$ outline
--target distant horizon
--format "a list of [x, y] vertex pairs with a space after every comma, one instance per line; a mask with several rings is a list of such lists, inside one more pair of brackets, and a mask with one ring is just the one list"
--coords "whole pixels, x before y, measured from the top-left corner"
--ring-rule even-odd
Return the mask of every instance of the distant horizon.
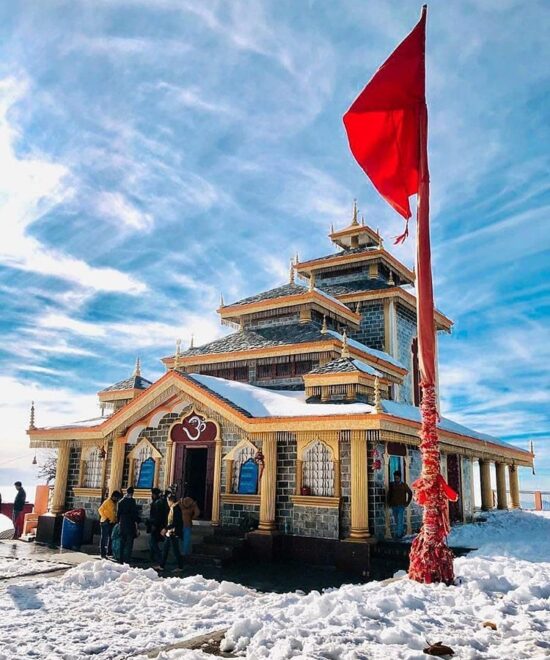
[[[222, 293], [226, 303], [287, 282], [290, 257], [310, 258], [329, 253], [328, 228], [349, 225], [354, 197], [367, 224], [380, 229], [387, 248], [410, 268], [415, 251], [414, 226], [404, 246], [390, 245], [404, 223], [375, 192], [349, 152], [341, 117], [380, 63], [417, 22], [420, 6], [402, 1], [345, 4], [276, 2], [203, 4], [184, 0], [97, 3], [61, 2], [0, 6], [0, 167], [0, 212], [5, 224], [0, 251], [0, 358], [3, 423], [0, 429], [0, 484], [34, 483], [33, 454], [26, 435], [31, 401], [36, 401], [36, 426], [56, 425], [93, 417], [98, 410], [96, 391], [129, 376], [139, 355], [144, 376], [153, 381], [165, 372], [159, 358], [174, 352], [176, 338], [199, 345], [226, 334], [215, 312]], [[550, 349], [548, 338], [550, 271], [547, 224], [548, 188], [547, 62], [550, 54], [544, 28], [550, 13], [542, 1], [465, 2], [429, 8], [427, 52], [433, 259], [437, 307], [455, 322], [452, 335], [439, 335], [439, 370], [442, 414], [460, 423], [526, 449], [534, 439], [537, 475], [521, 469], [520, 488], [550, 490]]]

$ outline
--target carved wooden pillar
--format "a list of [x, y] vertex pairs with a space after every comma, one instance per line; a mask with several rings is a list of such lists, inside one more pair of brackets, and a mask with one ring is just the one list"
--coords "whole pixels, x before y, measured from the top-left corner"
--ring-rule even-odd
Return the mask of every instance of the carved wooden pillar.
[[520, 502], [519, 483], [518, 473], [517, 466], [513, 465], [508, 465], [509, 475], [510, 488], [511, 506], [512, 509], [517, 509], [521, 508]]
[[300, 495], [303, 482], [303, 461], [299, 459], [296, 462], [296, 489], [295, 491], [296, 495]]
[[493, 501], [491, 485], [490, 470], [490, 461], [481, 459], [479, 461], [481, 496], [481, 505], [482, 510], [491, 510], [493, 507]]
[[496, 472], [497, 500], [497, 508], [501, 510], [507, 510], [508, 508], [506, 486], [506, 467], [504, 463], [498, 462], [495, 464]]
[[261, 482], [259, 531], [270, 532], [276, 529], [275, 517], [276, 495], [276, 480], [277, 452], [276, 435], [272, 433], [263, 434], [262, 451], [264, 458], [264, 467]]
[[62, 440], [59, 444], [57, 459], [55, 483], [51, 503], [51, 512], [55, 514], [63, 513], [65, 506], [65, 500], [67, 484], [70, 452], [70, 441], [66, 440]]
[[116, 490], [121, 490], [122, 484], [122, 480], [125, 452], [125, 441], [121, 438], [115, 438], [113, 441], [112, 448], [110, 473], [108, 487], [109, 494]]
[[212, 501], [212, 516], [211, 520], [213, 526], [218, 526], [220, 523], [220, 501], [221, 479], [221, 467], [222, 445], [221, 438], [217, 438], [215, 445], [214, 470], [213, 492]]
[[341, 487], [340, 464], [339, 460], [333, 460], [334, 478], [334, 497], [341, 497]]
[[172, 480], [172, 466], [173, 458], [174, 444], [170, 437], [167, 441], [166, 450], [164, 470], [164, 480], [163, 487], [165, 491], [171, 486]]
[[358, 540], [365, 540], [370, 536], [368, 526], [368, 494], [367, 490], [368, 486], [367, 477], [367, 444], [365, 433], [360, 431], [351, 431], [351, 521], [350, 538]]
[[234, 461], [228, 458], [225, 462], [226, 475], [225, 486], [225, 494], [231, 494], [233, 489], [233, 477]]
[[387, 443], [384, 443], [384, 500], [385, 522], [384, 539], [391, 539], [391, 513], [390, 508], [387, 503], [387, 495], [389, 491], [389, 456]]

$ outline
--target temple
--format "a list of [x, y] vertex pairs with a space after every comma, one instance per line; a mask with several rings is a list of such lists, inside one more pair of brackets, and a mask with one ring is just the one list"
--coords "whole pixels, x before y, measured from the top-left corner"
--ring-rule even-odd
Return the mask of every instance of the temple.
[[[359, 221], [355, 205], [350, 225], [328, 234], [334, 246], [332, 254], [302, 261], [296, 257], [291, 263], [289, 281], [276, 288], [225, 305], [223, 297], [218, 311], [222, 324], [232, 327], [231, 333], [207, 344], [194, 346], [161, 359], [167, 372], [154, 383], [142, 377], [139, 362], [132, 376], [99, 392], [101, 417], [56, 428], [28, 428], [31, 448], [55, 447], [59, 454], [51, 507], [52, 514], [82, 506], [89, 516], [96, 517], [98, 504], [110, 491], [134, 485], [138, 502], [146, 509], [152, 485], [196, 498], [204, 519], [221, 528], [257, 528], [246, 537], [261, 555], [269, 556], [276, 544], [307, 550], [325, 540], [330, 548], [373, 544], [391, 536], [393, 523], [385, 502], [391, 473], [398, 468], [410, 485], [420, 475], [420, 395], [416, 342], [415, 273], [386, 250], [379, 232]], [[439, 424], [443, 475], [460, 496], [449, 510], [451, 522], [470, 520], [474, 511], [474, 470], [479, 470], [482, 509], [519, 507], [518, 466], [532, 466], [533, 454], [442, 417]], [[421, 523], [421, 509], [413, 503], [406, 513], [407, 532], [415, 532]], [[437, 334], [451, 332], [452, 321], [436, 310], [433, 323]], [[492, 499], [491, 471], [495, 469], [496, 503]]]

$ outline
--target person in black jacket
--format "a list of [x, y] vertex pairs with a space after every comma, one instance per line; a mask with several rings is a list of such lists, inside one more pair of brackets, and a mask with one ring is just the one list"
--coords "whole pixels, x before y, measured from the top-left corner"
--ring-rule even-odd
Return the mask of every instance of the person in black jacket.
[[22, 521], [19, 519], [23, 511], [26, 501], [26, 493], [20, 481], [16, 481], [14, 485], [17, 491], [13, 506], [12, 519], [15, 531], [14, 534], [14, 538], [18, 538], [21, 533]]
[[149, 542], [150, 555], [151, 561], [158, 565], [161, 563], [161, 553], [159, 544], [162, 539], [162, 530], [167, 526], [167, 522], [169, 507], [166, 499], [163, 497], [159, 488], [153, 488], [151, 491], [151, 502], [148, 523], [148, 531], [150, 535]]
[[166, 528], [163, 530], [165, 539], [162, 550], [162, 559], [159, 567], [164, 570], [170, 549], [172, 549], [177, 561], [179, 569], [183, 569], [183, 557], [181, 553], [180, 546], [183, 535], [183, 519], [181, 510], [176, 496], [172, 494], [168, 497], [169, 510]]
[[117, 521], [119, 525], [120, 535], [120, 563], [130, 563], [131, 559], [134, 539], [138, 536], [137, 526], [140, 521], [137, 505], [133, 497], [134, 491], [134, 487], [129, 487], [126, 491], [126, 495], [119, 501], [117, 509]]

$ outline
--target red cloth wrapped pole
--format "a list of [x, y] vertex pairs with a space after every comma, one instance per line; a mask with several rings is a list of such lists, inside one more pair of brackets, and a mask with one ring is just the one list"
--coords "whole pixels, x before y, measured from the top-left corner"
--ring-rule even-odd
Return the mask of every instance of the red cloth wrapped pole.
[[422, 457], [422, 475], [413, 485], [417, 502], [423, 506], [423, 525], [411, 548], [409, 578], [425, 583], [440, 582], [453, 583], [453, 555], [445, 543], [449, 531], [448, 499], [456, 500], [457, 496], [440, 474], [440, 455], [437, 428], [434, 305], [431, 262], [429, 216], [429, 175], [427, 145], [428, 116], [425, 95], [425, 44], [426, 10], [424, 5], [419, 23], [383, 64], [343, 117], [352, 153], [383, 198], [407, 220], [404, 234], [396, 242], [404, 241], [408, 234], [408, 222], [410, 217], [409, 196], [417, 193], [417, 313], [419, 356], [422, 394], [422, 423], [420, 449]]

